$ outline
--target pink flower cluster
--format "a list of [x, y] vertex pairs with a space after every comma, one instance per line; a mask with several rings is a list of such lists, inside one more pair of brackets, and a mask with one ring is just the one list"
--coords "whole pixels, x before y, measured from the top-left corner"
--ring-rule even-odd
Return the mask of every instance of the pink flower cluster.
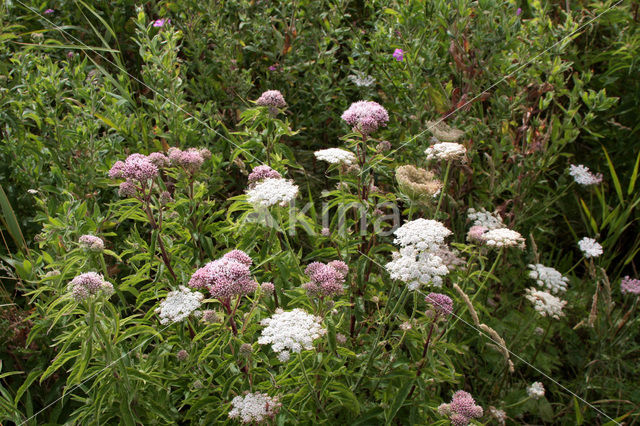
[[158, 166], [151, 161], [150, 157], [137, 153], [135, 154], [130, 154], [124, 162], [118, 161], [113, 165], [109, 172], [109, 177], [113, 179], [122, 178], [133, 181], [137, 181], [141, 183], [146, 183], [147, 180], [155, 178], [159, 174]]
[[376, 102], [370, 101], [359, 101], [354, 103], [343, 113], [341, 118], [353, 127], [354, 131], [358, 131], [364, 135], [368, 135], [374, 132], [380, 127], [384, 127], [389, 120], [389, 117], [386, 109]]
[[79, 239], [79, 244], [85, 249], [91, 251], [100, 252], [104, 250], [104, 241], [99, 237], [92, 235], [88, 234], [86, 235], [82, 235]]
[[473, 397], [467, 392], [459, 390], [454, 394], [451, 403], [447, 404], [441, 404], [438, 408], [439, 414], [448, 416], [453, 426], [465, 426], [469, 424], [472, 418], [480, 418], [483, 414], [483, 408], [475, 404]]
[[68, 285], [68, 289], [77, 301], [82, 301], [100, 292], [104, 292], [107, 296], [112, 294], [114, 291], [112, 284], [104, 280], [103, 276], [95, 272], [89, 272], [76, 276]]
[[308, 265], [304, 272], [310, 277], [310, 281], [302, 286], [309, 295], [319, 295], [329, 297], [343, 293], [343, 284], [349, 269], [345, 262], [339, 261], [332, 261], [327, 264], [319, 262], [314, 262]]
[[267, 165], [262, 165], [255, 167], [249, 175], [248, 180], [250, 185], [255, 183], [264, 179], [272, 178], [274, 179], [278, 179], [282, 178], [281, 174], [273, 169]]
[[250, 268], [252, 260], [247, 254], [240, 250], [233, 250], [220, 258], [208, 263], [193, 274], [188, 285], [193, 288], [207, 288], [212, 296], [224, 302], [228, 302], [233, 296], [248, 294], [254, 292], [258, 286], [257, 282], [251, 277]]
[[451, 298], [444, 294], [431, 292], [425, 297], [425, 301], [431, 305], [435, 310], [438, 315], [445, 317], [449, 316], [453, 311], [453, 302]]
[[631, 294], [640, 295], [640, 280], [636, 279], [631, 279], [628, 275], [622, 279], [621, 284], [621, 294]]
[[276, 90], [269, 90], [262, 93], [262, 94], [256, 102], [260, 106], [267, 106], [271, 108], [283, 108], [287, 106], [286, 102], [283, 96], [280, 91]]
[[168, 155], [171, 165], [183, 167], [188, 173], [194, 174], [199, 171], [204, 161], [211, 157], [210, 151], [205, 148], [202, 149], [190, 148], [184, 151], [174, 147], [168, 150]]

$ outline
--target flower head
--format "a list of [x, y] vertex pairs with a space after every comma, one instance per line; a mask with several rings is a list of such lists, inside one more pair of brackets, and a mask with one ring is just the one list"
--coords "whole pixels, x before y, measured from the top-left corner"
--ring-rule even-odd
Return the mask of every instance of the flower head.
[[208, 263], [193, 274], [188, 285], [193, 288], [207, 288], [212, 296], [222, 301], [229, 301], [230, 297], [252, 293], [257, 289], [258, 284], [251, 276], [249, 268], [252, 262], [251, 258], [243, 252], [239, 250], [234, 250], [216, 260]]
[[397, 244], [403, 247], [412, 247], [420, 251], [427, 250], [436, 250], [444, 243], [446, 238], [453, 233], [440, 222], [433, 220], [420, 218], [406, 223], [397, 229], [394, 233], [396, 237], [393, 244]]
[[429, 200], [441, 190], [443, 186], [442, 182], [436, 179], [434, 173], [421, 168], [418, 168], [412, 165], [405, 165], [397, 168], [395, 172], [396, 179], [400, 190], [402, 192], [412, 199], [422, 201]]
[[269, 207], [278, 204], [284, 207], [297, 196], [299, 188], [291, 181], [280, 178], [266, 178], [247, 190], [247, 201], [251, 204], [255, 206]]
[[178, 148], [173, 147], [168, 149], [168, 157], [172, 165], [181, 167], [191, 174], [195, 174], [200, 169], [206, 158], [204, 157], [210, 157], [210, 152], [205, 149], [190, 148], [184, 151]]
[[326, 333], [326, 330], [321, 325], [322, 318], [306, 313], [303, 309], [296, 308], [291, 311], [285, 311], [278, 309], [271, 317], [262, 320], [261, 324], [265, 326], [258, 340], [259, 345], [271, 344], [272, 349], [278, 354], [278, 358], [283, 362], [289, 361], [290, 352], [299, 353], [303, 349], [308, 350], [313, 349], [313, 341]]
[[267, 165], [261, 165], [254, 168], [248, 177], [249, 184], [253, 184], [264, 179], [270, 178], [273, 179], [278, 179], [282, 178], [281, 174], [273, 169]]
[[536, 400], [542, 398], [545, 394], [545, 389], [542, 383], [540, 382], [534, 382], [527, 389], [528, 396]]
[[374, 132], [380, 127], [385, 127], [389, 119], [386, 109], [376, 102], [370, 101], [359, 101], [351, 104], [351, 106], [343, 113], [341, 118], [350, 125], [351, 125], [354, 131], [358, 131], [364, 135], [368, 135]]
[[319, 262], [314, 262], [308, 265], [304, 272], [310, 277], [310, 282], [305, 284], [304, 287], [310, 295], [318, 295], [329, 297], [343, 293], [343, 284], [349, 269], [347, 265], [341, 261], [333, 261], [326, 264]]
[[267, 106], [272, 116], [276, 116], [279, 110], [285, 108], [287, 104], [281, 92], [277, 90], [269, 90], [262, 93], [260, 97], [257, 99], [256, 104], [260, 106]]
[[91, 296], [95, 296], [99, 293], [103, 293], [109, 297], [114, 291], [112, 284], [104, 280], [103, 276], [95, 272], [89, 272], [76, 276], [68, 285], [68, 289], [77, 301], [81, 301], [87, 299]]
[[483, 233], [481, 237], [485, 244], [492, 247], [517, 247], [523, 249], [525, 246], [524, 238], [516, 231], [511, 230], [507, 228], [496, 228]]
[[578, 242], [579, 247], [583, 254], [585, 258], [599, 257], [603, 253], [603, 249], [601, 245], [594, 239], [585, 237]]
[[620, 286], [622, 294], [631, 294], [640, 295], [640, 280], [636, 279], [632, 279], [628, 276], [625, 276], [621, 281], [621, 286]]
[[352, 81], [356, 86], [361, 87], [369, 87], [375, 84], [375, 79], [372, 77], [362, 72], [358, 71], [354, 71], [354, 74], [348, 76], [348, 79]]
[[541, 315], [546, 317], [547, 316], [557, 319], [564, 315], [563, 309], [567, 302], [547, 292], [538, 290], [532, 287], [526, 290], [527, 293], [525, 297], [534, 304], [534, 309]]
[[404, 57], [404, 52], [402, 49], [396, 48], [393, 54], [393, 58], [397, 61], [399, 62], [403, 61]]
[[583, 165], [575, 165], [571, 164], [569, 170], [569, 174], [573, 177], [575, 182], [581, 185], [587, 186], [591, 185], [595, 185], [601, 183], [603, 179], [602, 174], [594, 174], [589, 171], [589, 168]]
[[262, 393], [249, 393], [243, 396], [236, 396], [232, 401], [232, 408], [228, 415], [230, 418], [239, 420], [243, 423], [261, 423], [274, 418], [282, 404], [278, 402], [278, 397], [273, 398], [266, 394]]
[[464, 131], [451, 127], [443, 121], [441, 120], [439, 121], [427, 121], [428, 130], [433, 134], [432, 141], [433, 143], [444, 142], [455, 142], [460, 139], [464, 135]]
[[113, 165], [109, 172], [109, 176], [113, 179], [120, 178], [136, 181], [146, 184], [147, 180], [155, 178], [159, 173], [158, 168], [147, 156], [140, 154], [131, 154], [124, 162], [118, 161]]
[[86, 250], [97, 252], [100, 252], [104, 250], [104, 241], [100, 238], [96, 236], [87, 234], [88, 235], [83, 235], [79, 238], [79, 242], [82, 247]]
[[315, 157], [319, 160], [325, 161], [331, 164], [339, 164], [350, 165], [356, 163], [357, 160], [355, 154], [349, 151], [337, 148], [330, 148], [317, 151], [314, 153]]
[[530, 264], [529, 268], [533, 269], [529, 272], [529, 277], [535, 280], [539, 286], [546, 287], [554, 293], [563, 292], [567, 289], [568, 278], [564, 277], [559, 271], [551, 267], [547, 267], [541, 264]]
[[54, 9], [48, 8], [50, 9], [46, 9], [43, 13], [43, 14], [47, 15], [45, 14], [50, 14], [54, 13]]
[[472, 222], [474, 226], [480, 226], [486, 228], [486, 230], [504, 228], [505, 226], [501, 217], [497, 211], [493, 213], [489, 212], [483, 208], [477, 210], [473, 208], [469, 208], [467, 211], [467, 220]]
[[430, 293], [425, 297], [425, 301], [431, 305], [440, 316], [445, 317], [449, 316], [453, 311], [453, 303], [452, 299], [448, 296], [444, 294], [438, 293]]
[[463, 161], [466, 153], [466, 148], [462, 145], [457, 143], [451, 142], [440, 142], [431, 146], [424, 151], [427, 156], [427, 160], [431, 160], [436, 159], [448, 161], [452, 160], [457, 161]]
[[467, 426], [473, 418], [482, 418], [483, 412], [482, 406], [476, 405], [474, 398], [467, 392], [461, 390], [454, 393], [452, 400], [449, 404], [441, 404], [438, 408], [439, 414], [448, 416], [453, 426]]
[[153, 27], [162, 27], [166, 24], [170, 24], [171, 22], [170, 18], [161, 18], [154, 21], [153, 22]]
[[163, 300], [155, 311], [159, 315], [161, 324], [163, 324], [179, 322], [185, 319], [200, 307], [204, 297], [202, 293], [195, 291], [190, 291], [186, 286], [180, 286], [178, 290], [172, 291], [168, 293], [166, 299]]

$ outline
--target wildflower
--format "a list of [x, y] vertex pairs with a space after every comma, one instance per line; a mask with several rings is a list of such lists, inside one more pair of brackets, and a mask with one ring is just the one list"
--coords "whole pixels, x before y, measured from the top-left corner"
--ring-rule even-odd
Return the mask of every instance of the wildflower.
[[354, 74], [348, 76], [348, 79], [352, 81], [356, 86], [361, 87], [369, 87], [375, 84], [375, 79], [372, 77], [362, 72], [358, 71], [354, 71]]
[[486, 227], [482, 226], [472, 226], [469, 230], [467, 234], [467, 239], [469, 242], [473, 242], [483, 244], [485, 241], [483, 236], [488, 230]]
[[395, 49], [393, 56], [394, 59], [399, 62], [403, 61], [404, 57], [404, 52], [403, 50], [398, 48], [399, 49]]
[[351, 125], [354, 131], [357, 131], [366, 136], [374, 132], [380, 127], [385, 127], [389, 119], [386, 109], [376, 102], [370, 101], [359, 101], [351, 104], [351, 106], [342, 114], [341, 118], [350, 125]]
[[123, 197], [133, 197], [137, 194], [137, 189], [135, 185], [132, 181], [128, 180], [124, 182], [122, 182], [119, 186], [118, 195], [122, 196]]
[[538, 399], [542, 398], [545, 394], [545, 389], [542, 383], [540, 382], [534, 382], [527, 388], [527, 392], [529, 397], [537, 400]]
[[162, 27], [166, 24], [171, 24], [171, 22], [170, 18], [161, 18], [154, 21], [153, 22], [153, 27]]
[[536, 327], [534, 330], [534, 333], [539, 336], [542, 336], [544, 333], [544, 329], [540, 327]]
[[516, 11], [516, 16], [520, 16], [521, 12], [522, 14], [522, 10], [519, 6]]
[[168, 293], [166, 299], [161, 302], [159, 307], [154, 311], [159, 314], [161, 324], [163, 324], [179, 322], [185, 319], [200, 307], [204, 297], [202, 293], [198, 292], [193, 292], [184, 286], [180, 286], [178, 290], [172, 291]]
[[445, 239], [453, 233], [441, 223], [434, 220], [424, 219], [420, 218], [406, 223], [397, 229], [394, 233], [396, 237], [393, 244], [397, 244], [403, 247], [413, 247], [419, 251], [426, 250], [437, 250], [443, 244]]
[[428, 130], [433, 134], [432, 141], [433, 143], [444, 142], [455, 142], [464, 136], [464, 132], [458, 129], [453, 128], [448, 125], [443, 121], [427, 121]]
[[68, 59], [72, 59], [75, 55], [76, 54], [72, 51], [68, 51], [70, 52], [67, 52], [67, 57]]
[[492, 406], [490, 406], [488, 411], [489, 415], [495, 419], [498, 423], [499, 425], [504, 426], [506, 423], [507, 416], [505, 411]]
[[43, 278], [50, 278], [55, 277], [61, 275], [61, 272], [58, 270], [54, 269], [54, 270], [49, 271], [45, 274], [44, 274]]
[[103, 276], [95, 272], [89, 272], [76, 276], [68, 285], [68, 289], [76, 300], [79, 301], [85, 300], [92, 296], [97, 295], [100, 291], [109, 297], [114, 291], [112, 284], [104, 280]]
[[466, 148], [462, 145], [457, 143], [451, 142], [441, 142], [435, 144], [431, 146], [424, 151], [427, 156], [427, 160], [439, 159], [447, 161], [454, 160], [464, 161], [464, 157], [466, 152]]
[[169, 165], [170, 161], [163, 153], [159, 152], [154, 152], [154, 153], [149, 154], [148, 159], [159, 168], [165, 167]]
[[500, 228], [504, 228], [505, 226], [501, 217], [497, 211], [493, 213], [489, 212], [482, 207], [479, 211], [473, 208], [469, 208], [467, 211], [467, 220], [472, 221], [473, 226], [480, 226], [485, 228], [488, 230]]
[[475, 404], [475, 401], [471, 395], [467, 392], [461, 390], [454, 393], [452, 400], [449, 404], [441, 404], [438, 408], [438, 413], [449, 418], [453, 426], [467, 426], [473, 418], [480, 418], [483, 414], [483, 410], [481, 406]]
[[431, 198], [441, 190], [443, 185], [440, 181], [436, 179], [433, 173], [424, 169], [415, 167], [411, 165], [405, 165], [397, 168], [395, 172], [396, 179], [400, 190], [402, 192], [411, 198], [417, 200], [427, 200]]
[[376, 150], [379, 152], [385, 152], [391, 150], [392, 146], [390, 142], [385, 140], [383, 140], [376, 145]]
[[449, 316], [453, 311], [453, 303], [452, 299], [448, 296], [440, 293], [430, 293], [425, 297], [425, 301], [431, 305], [435, 310], [437, 314], [443, 317]]
[[401, 324], [400, 324], [399, 328], [404, 331], [408, 331], [408, 330], [412, 329], [412, 326], [410, 322], [406, 321]]
[[597, 243], [595, 239], [584, 237], [578, 244], [580, 249], [583, 253], [585, 258], [599, 257], [603, 253], [603, 249], [601, 245]]
[[38, 190], [34, 189], [28, 189], [27, 192], [32, 195], [36, 195], [38, 194]]
[[264, 92], [263, 92], [256, 102], [257, 105], [262, 106], [267, 106], [272, 116], [278, 115], [279, 110], [285, 108], [287, 104], [283, 96], [280, 91], [276, 90], [269, 90]]
[[273, 283], [269, 282], [265, 282], [260, 285], [260, 287], [261, 289], [264, 294], [268, 294], [269, 295], [274, 294], [275, 291], [275, 287]]
[[248, 343], [245, 343], [241, 345], [239, 349], [239, 353], [243, 356], [248, 358], [252, 354], [253, 350], [252, 345]]
[[568, 278], [564, 277], [559, 271], [551, 267], [547, 267], [541, 264], [531, 264], [527, 266], [532, 269], [529, 274], [529, 277], [535, 280], [539, 286], [546, 287], [554, 293], [563, 292], [567, 289]]
[[248, 180], [250, 185], [267, 178], [278, 179], [282, 178], [281, 174], [273, 169], [267, 165], [261, 165], [256, 167], [255, 167], [249, 175]]
[[278, 412], [281, 405], [278, 401], [277, 397], [273, 398], [263, 393], [249, 393], [243, 396], [236, 396], [232, 401], [232, 408], [228, 415], [230, 418], [239, 420], [243, 423], [251, 423], [253, 422], [260, 423], [269, 419], [273, 419]]
[[174, 201], [172, 196], [171, 195], [168, 191], [163, 191], [160, 195], [160, 201], [161, 205], [165, 205], [169, 203]]
[[526, 290], [527, 294], [524, 296], [534, 304], [534, 309], [543, 316], [548, 316], [557, 319], [564, 315], [563, 309], [567, 302], [547, 292], [538, 290], [532, 287]]
[[202, 321], [206, 323], [216, 323], [221, 321], [221, 320], [217, 312], [213, 310], [204, 310], [202, 313]]
[[47, 9], [42, 13], [46, 15], [48, 14], [52, 14], [54, 13], [54, 9], [48, 8], [50, 9]]
[[299, 353], [303, 349], [308, 350], [313, 349], [313, 341], [326, 333], [326, 329], [322, 328], [321, 323], [322, 319], [307, 313], [301, 309], [297, 308], [290, 311], [284, 311], [278, 308], [272, 316], [261, 321], [261, 325], [267, 326], [262, 331], [257, 343], [262, 345], [267, 344], [271, 344], [272, 349], [277, 353], [280, 361], [285, 362], [289, 360], [290, 356], [290, 352]]
[[483, 233], [481, 237], [485, 244], [492, 247], [517, 247], [522, 249], [526, 246], [524, 240], [520, 233], [506, 228], [500, 228], [496, 229], [493, 229]]
[[321, 235], [327, 237], [331, 235], [330, 228], [326, 227], [323, 227], [321, 231]]
[[344, 344], [347, 342], [347, 338], [344, 334], [340, 333], [337, 333], [336, 336], [336, 342], [339, 344]]
[[569, 174], [573, 177], [575, 182], [581, 185], [587, 186], [592, 185], [598, 184], [602, 182], [603, 178], [602, 174], [594, 174], [589, 171], [589, 168], [583, 165], [575, 165], [571, 164], [569, 170]]
[[352, 152], [345, 150], [337, 148], [328, 148], [330, 149], [319, 150], [314, 153], [315, 157], [319, 160], [325, 161], [331, 164], [339, 164], [350, 165], [357, 162], [356, 156]]
[[396, 279], [407, 283], [409, 290], [417, 290], [422, 284], [431, 285], [437, 287], [442, 287], [443, 281], [442, 277], [448, 274], [449, 270], [440, 257], [431, 252], [427, 251], [421, 252], [412, 247], [403, 247], [399, 251], [392, 254], [392, 261], [386, 264], [385, 267], [392, 279]]
[[640, 280], [636, 279], [632, 279], [631, 280], [629, 276], [625, 276], [621, 282], [621, 294], [631, 294], [640, 295]]
[[278, 204], [281, 206], [285, 206], [297, 196], [299, 187], [288, 180], [280, 178], [267, 178], [258, 183], [247, 191], [247, 201], [254, 206], [258, 206], [269, 207]]
[[177, 352], [176, 356], [177, 360], [182, 362], [188, 359], [189, 355], [187, 351], [183, 349]]
[[251, 258], [243, 252], [239, 250], [234, 250], [216, 260], [208, 263], [193, 274], [188, 285], [193, 288], [207, 288], [212, 296], [222, 301], [228, 302], [231, 297], [252, 293], [257, 289], [258, 284], [251, 276], [249, 268], [252, 262]]
[[270, 66], [267, 68], [271, 71], [276, 71], [278, 68], [277, 64], [275, 64]]
[[314, 262], [308, 265], [304, 272], [310, 277], [310, 282], [303, 285], [309, 295], [319, 295], [329, 297], [343, 293], [343, 284], [349, 269], [347, 265], [341, 261], [333, 261], [326, 264], [319, 262]]
[[96, 252], [100, 252], [104, 250], [104, 241], [100, 238], [96, 236], [87, 234], [89, 235], [83, 235], [79, 238], [79, 242], [82, 247], [87, 250]]
[[454, 269], [459, 266], [463, 265], [467, 262], [465, 259], [458, 256], [459, 252], [453, 248], [453, 250], [446, 246], [443, 246], [434, 252], [434, 254], [441, 258], [443, 263], [450, 269]]
[[184, 151], [175, 147], [173, 147], [168, 149], [168, 157], [172, 165], [181, 167], [191, 174], [195, 174], [201, 167], [205, 160], [206, 153], [208, 153], [208, 157], [210, 157], [210, 152], [206, 150], [194, 148], [190, 148]]
[[158, 168], [147, 156], [140, 154], [130, 154], [124, 162], [118, 161], [113, 165], [109, 172], [109, 175], [111, 179], [122, 178], [139, 182], [145, 184], [147, 180], [155, 178], [159, 173]]

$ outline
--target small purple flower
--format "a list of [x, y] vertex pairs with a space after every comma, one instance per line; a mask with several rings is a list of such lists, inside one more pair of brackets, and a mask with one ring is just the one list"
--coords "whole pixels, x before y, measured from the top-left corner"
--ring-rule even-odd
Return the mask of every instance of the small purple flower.
[[267, 178], [277, 179], [282, 178], [281, 174], [273, 169], [267, 165], [261, 165], [254, 168], [248, 177], [249, 184], [253, 184]]
[[516, 11], [516, 16], [520, 16], [522, 12], [522, 9], [519, 7]]
[[426, 302], [432, 305], [436, 312], [444, 317], [446, 317], [452, 313], [453, 309], [453, 302], [451, 298], [446, 295], [438, 293], [429, 293], [425, 298]]
[[49, 8], [50, 9], [47, 9], [42, 13], [46, 15], [54, 13], [54, 10]]
[[275, 63], [274, 65], [271, 65], [268, 69], [271, 71], [275, 71], [279, 68], [278, 67]]
[[393, 58], [397, 61], [401, 62], [404, 58], [404, 51], [401, 49], [396, 49], [393, 54]]
[[156, 19], [153, 23], [153, 26], [156, 27], [162, 27], [166, 24], [170, 24], [171, 22], [172, 21], [168, 18], [162, 18], [157, 20]]
[[67, 58], [72, 59], [75, 55], [76, 54], [72, 51], [69, 51], [67, 54]]

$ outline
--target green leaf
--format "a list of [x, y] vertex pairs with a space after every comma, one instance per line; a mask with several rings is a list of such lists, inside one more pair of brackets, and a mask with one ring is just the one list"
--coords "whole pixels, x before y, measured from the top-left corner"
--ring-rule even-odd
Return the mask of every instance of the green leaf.
[[576, 418], [576, 424], [579, 426], [583, 424], [584, 420], [583, 415], [581, 411], [579, 403], [576, 397], [574, 395], [573, 399], [575, 412]]
[[412, 386], [413, 386], [414, 380], [408, 380], [402, 388], [397, 394], [392, 405], [391, 406], [389, 411], [385, 414], [386, 420], [386, 424], [390, 425], [392, 421], [395, 417], [397, 413], [404, 403], [409, 393]]
[[617, 194], [619, 199], [620, 203], [624, 205], [624, 200], [622, 188], [618, 177], [613, 164], [610, 158], [606, 149], [602, 146], [607, 162], [614, 185]]
[[26, 249], [26, 242], [21, 231], [19, 224], [13, 209], [1, 185], [0, 186], [0, 206], [2, 213], [0, 218], [14, 241], [19, 250]]

